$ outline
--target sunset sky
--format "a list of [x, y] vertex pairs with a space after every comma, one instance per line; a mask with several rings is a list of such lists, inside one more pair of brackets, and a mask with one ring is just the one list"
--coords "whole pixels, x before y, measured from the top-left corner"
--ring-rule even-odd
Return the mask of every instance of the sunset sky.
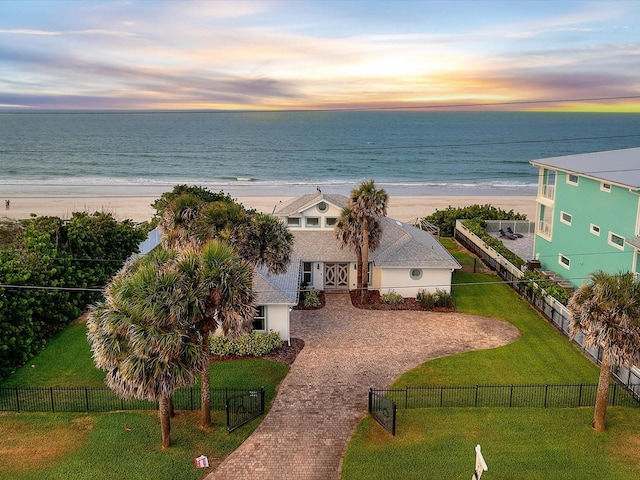
[[[0, 0], [0, 109], [221, 109], [244, 110], [402, 108], [450, 106], [479, 109], [623, 111], [640, 112], [640, 1], [349, 1], [345, 0], [243, 1], [56, 1]], [[603, 99], [611, 100], [547, 103], [551, 100]]]

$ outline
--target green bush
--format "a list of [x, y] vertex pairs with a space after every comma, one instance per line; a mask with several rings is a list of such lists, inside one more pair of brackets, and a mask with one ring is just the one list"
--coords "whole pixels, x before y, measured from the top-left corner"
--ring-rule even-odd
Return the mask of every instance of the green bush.
[[436, 301], [436, 294], [423, 291], [419, 291], [416, 298], [419, 303], [423, 309], [427, 310], [431, 310], [435, 307]]
[[389, 304], [399, 304], [404, 303], [404, 298], [399, 294], [395, 292], [391, 291], [392, 292], [385, 293], [381, 295], [381, 299], [382, 303]]
[[255, 332], [251, 332], [235, 340], [220, 336], [215, 336], [211, 338], [211, 353], [215, 355], [224, 356], [230, 355], [247, 356], [262, 356], [267, 354], [282, 347], [283, 342], [278, 332], [272, 330], [267, 334], [263, 334]]
[[[98, 212], [91, 214], [75, 212], [68, 221], [57, 217], [41, 217], [35, 216], [23, 221], [3, 238], [7, 242], [0, 250], [0, 284], [16, 286], [0, 288], [0, 378], [5, 377], [26, 362], [45, 346], [47, 341], [80, 315], [88, 305], [98, 300], [102, 295], [97, 289], [106, 284], [130, 254], [137, 251], [138, 244], [147, 237], [146, 227], [135, 226], [130, 220], [116, 221], [111, 214]], [[44, 288], [19, 288], [23, 286]]]
[[308, 308], [318, 308], [321, 304], [320, 300], [318, 296], [318, 292], [315, 288], [311, 288], [311, 289], [304, 292], [304, 306]]
[[443, 210], [437, 211], [422, 219], [439, 227], [441, 236], [448, 237], [452, 237], [454, 233], [456, 220], [477, 218], [487, 220], [527, 220], [526, 215], [514, 212], [513, 210], [507, 211], [494, 207], [490, 204], [480, 205], [476, 204], [471, 206], [461, 208], [457, 208], [450, 206]]
[[532, 293], [537, 296], [541, 296], [543, 291], [554, 298], [564, 305], [567, 305], [569, 299], [571, 294], [561, 287], [555, 282], [543, 276], [540, 272], [534, 271], [526, 271], [523, 280], [525, 280], [525, 291]]
[[473, 233], [484, 241], [485, 244], [493, 249], [518, 268], [520, 268], [525, 263], [523, 259], [518, 256], [506, 247], [503, 242], [487, 234], [485, 230], [487, 225], [486, 222], [478, 218], [462, 221], [463, 225], [469, 229]]
[[452, 295], [443, 290], [438, 289], [435, 293], [423, 291], [419, 291], [416, 298], [423, 309], [428, 310], [432, 310], [437, 307], [444, 308], [455, 308], [455, 301]]

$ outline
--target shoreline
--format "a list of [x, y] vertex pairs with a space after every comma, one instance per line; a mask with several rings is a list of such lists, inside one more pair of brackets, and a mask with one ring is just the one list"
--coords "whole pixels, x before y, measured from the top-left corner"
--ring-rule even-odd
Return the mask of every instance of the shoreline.
[[[40, 216], [54, 216], [62, 218], [70, 218], [72, 213], [77, 212], [93, 213], [97, 211], [110, 213], [118, 220], [130, 219], [136, 222], [149, 221], [156, 211], [151, 206], [161, 195], [116, 195], [99, 193], [93, 196], [84, 194], [32, 195], [18, 194], [4, 197], [10, 201], [10, 208], [0, 212], [0, 217], [12, 219], [27, 219], [33, 214]], [[484, 205], [489, 204], [495, 207], [526, 214], [529, 220], [535, 220], [536, 202], [536, 194], [505, 194], [467, 194], [463, 195], [447, 194], [389, 194], [388, 217], [408, 223], [448, 207], [464, 207], [476, 204]], [[277, 205], [299, 195], [238, 195], [228, 192], [235, 199], [246, 207], [255, 209], [264, 213], [271, 213]], [[328, 188], [325, 193], [343, 193], [341, 192], [330, 192]]]

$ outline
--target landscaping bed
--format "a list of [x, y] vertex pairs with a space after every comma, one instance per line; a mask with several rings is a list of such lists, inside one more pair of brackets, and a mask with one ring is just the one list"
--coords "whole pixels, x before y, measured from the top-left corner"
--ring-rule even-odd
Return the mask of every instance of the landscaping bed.
[[405, 298], [403, 302], [395, 304], [383, 302], [379, 291], [375, 290], [371, 290], [367, 292], [366, 302], [357, 290], [350, 290], [350, 294], [352, 305], [357, 308], [371, 310], [383, 310], [388, 311], [401, 310], [424, 311], [447, 312], [451, 312], [455, 311], [455, 308], [449, 308], [437, 307], [429, 310], [422, 307], [416, 298]]

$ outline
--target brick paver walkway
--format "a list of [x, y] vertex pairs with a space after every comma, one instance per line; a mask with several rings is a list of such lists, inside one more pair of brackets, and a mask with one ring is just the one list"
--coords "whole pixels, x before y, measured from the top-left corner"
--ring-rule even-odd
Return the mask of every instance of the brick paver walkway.
[[367, 394], [370, 387], [384, 388], [404, 372], [427, 360], [469, 350], [492, 348], [514, 341], [519, 335], [518, 330], [507, 322], [455, 313], [450, 314], [407, 311], [370, 311], [353, 308], [347, 294], [329, 294], [325, 308], [313, 311], [294, 311], [292, 315], [292, 336], [304, 339], [305, 345], [280, 386], [272, 408], [252, 435], [208, 476], [207, 480], [273, 479], [322, 480], [340, 479], [342, 458], [356, 426], [367, 410]]

